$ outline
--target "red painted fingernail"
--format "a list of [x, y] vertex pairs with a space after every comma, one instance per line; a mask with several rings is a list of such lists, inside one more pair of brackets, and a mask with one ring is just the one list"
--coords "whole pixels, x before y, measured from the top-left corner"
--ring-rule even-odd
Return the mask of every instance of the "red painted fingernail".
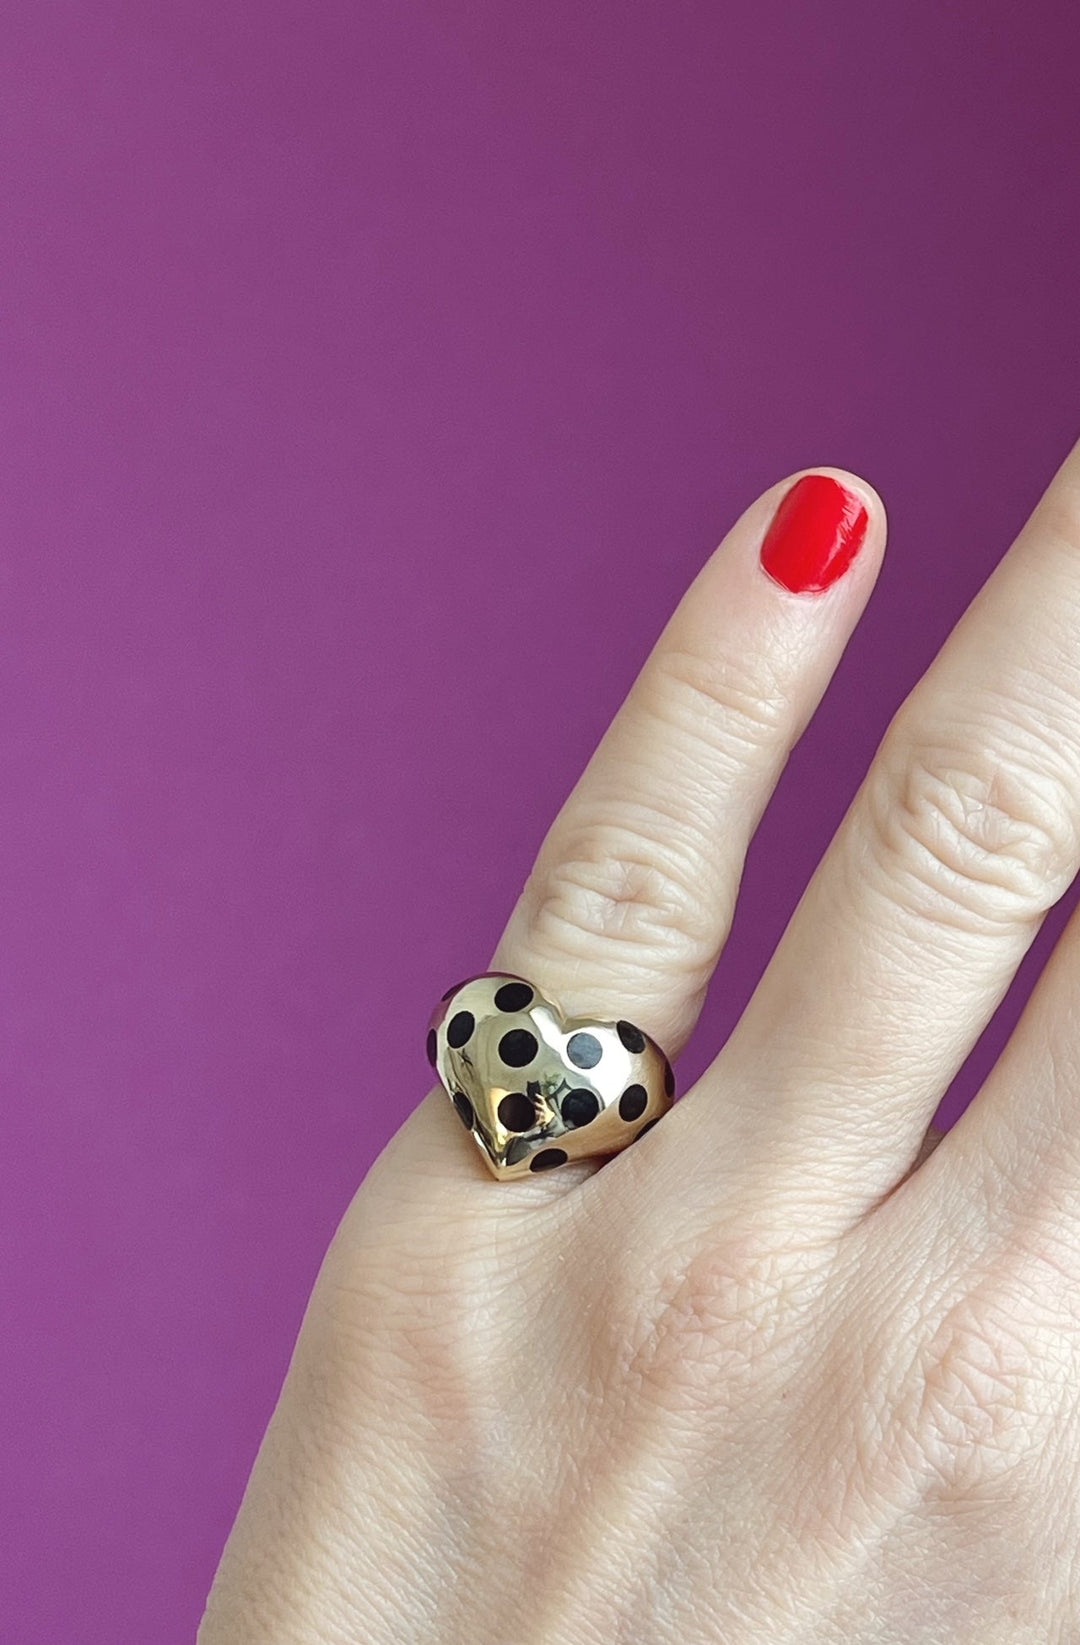
[[812, 474], [799, 479], [783, 497], [761, 546], [760, 557], [764, 570], [784, 587], [797, 593], [822, 591], [836, 581], [850, 565], [863, 541], [868, 523], [868, 511], [859, 497], [829, 476]]

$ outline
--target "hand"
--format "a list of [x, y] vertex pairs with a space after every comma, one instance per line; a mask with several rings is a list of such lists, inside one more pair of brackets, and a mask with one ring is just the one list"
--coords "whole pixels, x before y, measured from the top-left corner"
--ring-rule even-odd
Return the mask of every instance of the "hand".
[[[375, 1163], [334, 1236], [208, 1605], [201, 1645], [810, 1645], [1066, 1644], [1080, 1633], [1080, 929], [1071, 921], [986, 1086], [938, 1147], [928, 1122], [1080, 858], [1080, 446], [897, 715], [736, 1029], [705, 1074], [643, 1138], [619, 1154], [503, 1184], [490, 1176], [441, 1088], [430, 1090]], [[844, 486], [779, 484], [750, 507], [689, 588], [547, 837], [488, 967], [525, 975], [575, 1013], [634, 1020], [674, 1056], [688, 1039], [731, 921], [745, 848], [790, 749], [814, 708], [870, 591], [885, 543], [884, 508], [863, 480], [824, 470]]]

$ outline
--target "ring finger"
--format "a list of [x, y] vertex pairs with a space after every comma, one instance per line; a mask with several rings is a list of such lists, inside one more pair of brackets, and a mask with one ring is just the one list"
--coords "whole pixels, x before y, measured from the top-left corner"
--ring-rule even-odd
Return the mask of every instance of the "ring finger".
[[[780, 482], [751, 505], [700, 571], [664, 628], [625, 700], [550, 828], [488, 967], [526, 976], [572, 1014], [629, 1019], [647, 1031], [673, 1058], [689, 1038], [731, 919], [747, 845], [786, 759], [820, 698], [873, 585], [884, 545], [885, 521], [881, 502], [865, 482], [840, 470], [819, 470]], [[434, 1090], [397, 1135], [392, 1153], [408, 1150], [435, 1171], [486, 1177], [482, 1161], [447, 1145], [448, 1128], [457, 1123], [441, 1090]], [[580, 1162], [536, 1181], [575, 1180], [591, 1163]]]

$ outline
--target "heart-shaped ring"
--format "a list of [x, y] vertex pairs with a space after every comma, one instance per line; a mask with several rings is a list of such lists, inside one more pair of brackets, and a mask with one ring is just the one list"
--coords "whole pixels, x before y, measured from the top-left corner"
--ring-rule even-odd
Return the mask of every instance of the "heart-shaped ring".
[[448, 989], [431, 1014], [427, 1037], [427, 1057], [492, 1173], [502, 1181], [549, 1169], [571, 1160], [619, 1152], [647, 1131], [673, 1105], [675, 1084], [670, 1062], [658, 1044], [634, 1023], [565, 1016], [557, 1004], [523, 977], [487, 971]]

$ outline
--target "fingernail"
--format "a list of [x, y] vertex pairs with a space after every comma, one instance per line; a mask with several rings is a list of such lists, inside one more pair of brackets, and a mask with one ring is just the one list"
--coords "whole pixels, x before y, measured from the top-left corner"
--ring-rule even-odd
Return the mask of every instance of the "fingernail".
[[767, 574], [793, 593], [819, 592], [833, 584], [850, 565], [864, 540], [869, 515], [861, 499], [830, 476], [811, 474], [800, 478], [782, 498], [761, 547], [760, 561]]

